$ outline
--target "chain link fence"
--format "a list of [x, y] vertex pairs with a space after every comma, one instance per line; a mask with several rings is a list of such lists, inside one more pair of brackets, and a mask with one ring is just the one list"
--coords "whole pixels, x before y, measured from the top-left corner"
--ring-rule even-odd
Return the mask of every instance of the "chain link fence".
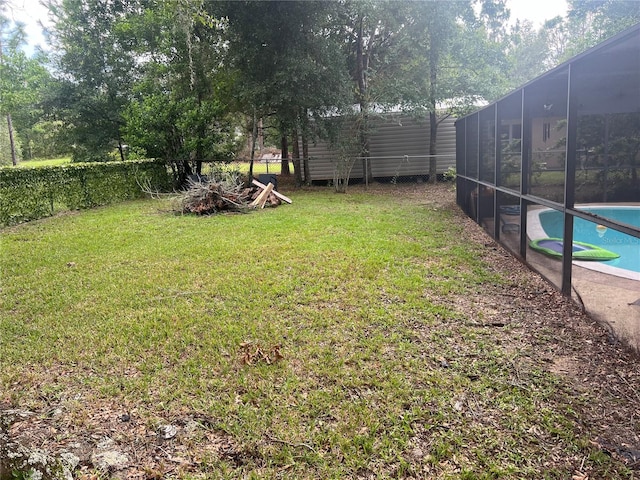
[[[303, 183], [321, 185], [356, 184], [367, 184], [371, 182], [392, 183], [415, 183], [429, 180], [431, 166], [430, 161], [435, 160], [436, 173], [438, 177], [448, 179], [455, 176], [455, 154], [443, 154], [439, 155], [400, 155], [390, 156], [344, 157], [331, 156], [313, 157], [300, 159], [301, 176]], [[277, 175], [282, 175], [282, 160], [278, 158], [261, 159], [255, 158], [253, 168], [253, 175], [257, 177], [262, 174]], [[248, 159], [233, 162], [222, 168], [236, 168], [243, 172], [248, 173], [250, 164]], [[202, 172], [205, 176], [220, 168], [220, 164], [205, 164]], [[289, 163], [289, 173], [293, 176], [295, 172], [294, 163], [290, 158]]]
[[433, 160], [436, 173], [439, 177], [455, 176], [455, 154], [444, 154], [442, 155], [407, 155], [385, 156], [354, 157], [341, 160], [332, 159], [328, 161], [310, 159], [310, 176], [312, 182], [333, 181], [334, 183], [339, 181], [351, 183], [387, 182], [392, 183], [415, 183], [429, 180]]

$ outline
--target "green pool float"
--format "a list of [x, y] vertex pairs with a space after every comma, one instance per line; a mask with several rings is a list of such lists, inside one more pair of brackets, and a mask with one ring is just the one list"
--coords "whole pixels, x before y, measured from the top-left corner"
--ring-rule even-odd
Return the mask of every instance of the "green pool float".
[[[603, 261], [612, 260], [620, 257], [620, 255], [592, 244], [582, 242], [574, 241], [572, 247], [572, 258], [576, 260], [582, 260]], [[562, 257], [563, 247], [563, 238], [542, 238], [530, 242], [530, 247], [535, 250], [547, 255], [554, 257]]]

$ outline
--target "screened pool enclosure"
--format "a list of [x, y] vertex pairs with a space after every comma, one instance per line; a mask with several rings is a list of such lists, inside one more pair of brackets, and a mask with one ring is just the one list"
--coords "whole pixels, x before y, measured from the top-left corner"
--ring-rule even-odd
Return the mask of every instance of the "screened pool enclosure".
[[[636, 25], [535, 79], [492, 104], [456, 121], [457, 204], [494, 238], [545, 276], [568, 296], [575, 288], [575, 276], [584, 269], [588, 277], [608, 275], [640, 294], [640, 63], [640, 25]], [[580, 261], [572, 257], [582, 242], [619, 254], [615, 260]], [[555, 239], [556, 258], [531, 248], [533, 242], [547, 237]]]

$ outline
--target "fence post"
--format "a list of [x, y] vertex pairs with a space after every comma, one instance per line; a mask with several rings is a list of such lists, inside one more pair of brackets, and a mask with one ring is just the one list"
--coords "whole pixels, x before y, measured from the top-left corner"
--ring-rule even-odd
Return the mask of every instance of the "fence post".
[[369, 167], [370, 169], [369, 163], [370, 159], [369, 157], [365, 157], [364, 166], [365, 164], [365, 171], [363, 172], [365, 176], [365, 188], [368, 188], [369, 184], [368, 179], [369, 181]]

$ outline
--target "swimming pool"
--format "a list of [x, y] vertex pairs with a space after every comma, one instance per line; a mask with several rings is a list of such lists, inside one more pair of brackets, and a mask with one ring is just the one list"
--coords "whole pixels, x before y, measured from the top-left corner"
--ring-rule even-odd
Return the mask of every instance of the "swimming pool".
[[[635, 280], [640, 280], [640, 239], [602, 226], [597, 223], [579, 218], [574, 218], [574, 241], [578, 241], [596, 245], [621, 255], [615, 260], [591, 262], [579, 261], [574, 260], [575, 265]], [[527, 234], [532, 240], [548, 237], [563, 238], [563, 214], [559, 211], [544, 208], [531, 210], [528, 214], [528, 227]], [[635, 226], [640, 227], [640, 206], [589, 205], [576, 207], [581, 210], [592, 212], [601, 216]]]

